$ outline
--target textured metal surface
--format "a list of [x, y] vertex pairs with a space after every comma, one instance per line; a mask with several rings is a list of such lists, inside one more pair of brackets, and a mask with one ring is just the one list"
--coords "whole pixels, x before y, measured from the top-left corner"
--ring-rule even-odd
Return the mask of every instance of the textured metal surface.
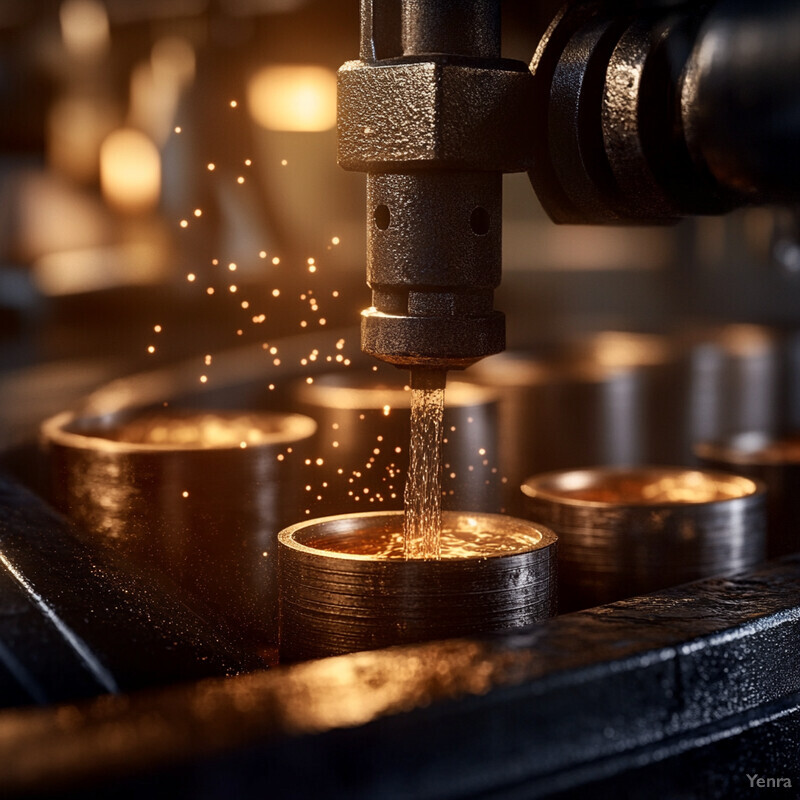
[[643, 467], [639, 468], [610, 468], [550, 473], [528, 479], [522, 488], [526, 498], [526, 517], [551, 527], [559, 537], [560, 606], [565, 610], [587, 608], [722, 572], [752, 567], [765, 557], [766, 516], [764, 487], [750, 480], [722, 473]]
[[796, 776], [800, 766], [796, 744], [800, 685], [796, 664], [800, 654], [800, 561], [793, 559], [731, 578], [718, 578], [603, 608], [564, 616], [485, 641], [459, 640], [350, 655], [226, 680], [59, 709], [7, 713], [0, 716], [0, 785], [7, 797], [46, 791], [53, 796], [76, 796], [90, 786], [124, 798], [151, 794], [174, 797], [250, 797], [279, 796], [346, 798], [545, 798], [569, 791], [573, 797], [641, 796], [643, 789], [666, 800], [720, 800], [754, 795], [745, 774]]
[[[310, 385], [303, 381], [293, 388], [293, 406], [319, 423], [312, 451], [324, 462], [314, 469], [303, 504], [303, 514], [292, 522], [303, 518], [381, 509], [399, 509], [403, 507], [403, 489], [407, 474], [410, 431], [410, 392], [403, 389], [409, 376], [387, 366], [382, 373], [349, 371], [345, 374], [320, 376]], [[496, 512], [502, 509], [503, 474], [498, 468], [498, 392], [457, 381], [449, 381], [445, 394], [442, 490], [444, 508]]]
[[565, 223], [664, 222], [689, 214], [722, 212], [745, 202], [796, 201], [800, 182], [792, 155], [799, 141], [795, 106], [800, 91], [798, 38], [800, 15], [791, 0], [774, 0], [757, 8], [741, 0], [721, 0], [710, 7], [700, 4], [621, 7], [606, 3], [573, 3], [560, 11], [539, 43], [531, 65], [535, 80], [534, 101], [539, 124], [531, 139], [535, 162], [529, 174], [541, 201], [554, 221]]
[[522, 62], [501, 59], [480, 61], [450, 56], [426, 56], [425, 60], [375, 65], [359, 61], [346, 62], [338, 73], [338, 114], [339, 118], [338, 161], [344, 169], [360, 171], [392, 170], [396, 172], [426, 168], [470, 169], [481, 171], [523, 172], [531, 164], [527, 140], [533, 121], [530, 73]]
[[[281, 608], [280, 657], [284, 663], [422, 641], [497, 632], [522, 627], [554, 615], [556, 608], [556, 538], [549, 529], [510, 517], [450, 511], [443, 514], [443, 530], [471, 531], [471, 524], [479, 535], [493, 538], [477, 555], [436, 559], [403, 559], [401, 547], [394, 557], [364, 555], [364, 545], [372, 536], [399, 537], [403, 522], [403, 512], [374, 512], [311, 520], [288, 528], [279, 535], [279, 561]], [[521, 536], [527, 540], [513, 553], [502, 553], [497, 542]]]
[[190, 596], [216, 610], [221, 617], [274, 645], [277, 638], [277, 578], [275, 570], [275, 538], [279, 530], [299, 518], [302, 462], [316, 427], [311, 419], [299, 415], [233, 412], [181, 412], [158, 409], [92, 418], [65, 413], [44, 423], [43, 434], [48, 451], [54, 503], [88, 532], [96, 543], [168, 573]]
[[502, 215], [500, 174], [494, 173], [457, 172], [448, 173], [372, 174], [368, 177], [368, 248], [367, 279], [372, 291], [373, 306], [362, 315], [362, 349], [393, 363], [464, 366], [481, 357], [504, 349], [504, 316], [492, 309], [493, 290], [500, 283]]
[[767, 487], [767, 553], [771, 557], [797, 552], [800, 547], [800, 533], [797, 528], [800, 517], [800, 439], [795, 433], [774, 437], [762, 432], [747, 432], [735, 435], [717, 442], [699, 443], [695, 449], [701, 463], [711, 468], [722, 469], [751, 477], [761, 481]]
[[[504, 348], [504, 318], [492, 309], [493, 291], [501, 278], [501, 172], [525, 170], [530, 164], [529, 138], [533, 127], [532, 78], [524, 63], [500, 59], [498, 0], [472, 0], [459, 4], [405, 0], [402, 4], [362, 2], [361, 61], [346, 63], [339, 72], [338, 128], [340, 165], [368, 172], [368, 283], [373, 290], [372, 305], [362, 316], [362, 344], [364, 351], [395, 364], [457, 369]], [[400, 12], [401, 26], [388, 22]]]
[[0, 477], [0, 707], [61, 703], [103, 694], [122, 692], [253, 669], [263, 664], [254, 654], [246, 655], [230, 643], [236, 639], [223, 629], [216, 628], [183, 605], [178, 589], [110, 552], [87, 546], [63, 519], [37, 497], [4, 477]]

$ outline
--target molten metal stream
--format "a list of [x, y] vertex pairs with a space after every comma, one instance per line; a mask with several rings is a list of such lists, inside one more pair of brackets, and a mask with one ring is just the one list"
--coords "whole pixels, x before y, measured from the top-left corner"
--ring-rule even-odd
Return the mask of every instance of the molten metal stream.
[[439, 559], [441, 551], [442, 505], [442, 455], [444, 399], [446, 379], [446, 370], [412, 369], [410, 373], [411, 399], [409, 469], [404, 494], [404, 558]]

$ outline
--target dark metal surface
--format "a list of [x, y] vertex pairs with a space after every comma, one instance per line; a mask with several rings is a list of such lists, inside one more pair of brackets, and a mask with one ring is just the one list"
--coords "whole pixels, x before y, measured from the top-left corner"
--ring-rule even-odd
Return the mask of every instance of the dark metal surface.
[[800, 139], [796, 110], [800, 89], [800, 15], [791, 0], [775, 0], [756, 6], [743, 0], [723, 0], [713, 4], [621, 5], [579, 2], [568, 5], [558, 14], [540, 42], [530, 66], [535, 78], [535, 104], [539, 123], [531, 140], [535, 160], [529, 174], [541, 201], [553, 220], [564, 223], [664, 222], [690, 214], [716, 214], [747, 202], [797, 201], [800, 182], [793, 154]]
[[56, 703], [254, 669], [264, 664], [254, 653], [246, 655], [230, 643], [236, 640], [224, 627], [217, 628], [184, 605], [177, 590], [154, 575], [127, 563], [125, 559], [86, 545], [69, 525], [36, 496], [0, 475], [0, 706]]
[[766, 494], [763, 486], [747, 478], [717, 472], [649, 467], [631, 468], [608, 468], [550, 473], [529, 478], [521, 487], [526, 497], [526, 516], [552, 528], [559, 537], [559, 569], [560, 607], [567, 611], [590, 607], [649, 592], [702, 577], [754, 566], [765, 558], [766, 522]]
[[800, 517], [800, 439], [796, 433], [774, 436], [757, 430], [738, 434], [715, 442], [703, 442], [698, 444], [695, 449], [701, 463], [710, 468], [726, 470], [751, 477], [762, 482], [767, 487], [767, 554], [771, 557], [797, 552], [800, 544], [797, 521]]
[[[313, 520], [289, 527], [279, 535], [281, 611], [280, 658], [285, 663], [448, 637], [477, 635], [518, 628], [554, 615], [556, 607], [556, 536], [546, 527], [504, 516], [451, 511], [443, 514], [443, 554], [441, 559], [406, 559], [402, 557], [403, 511], [345, 515]], [[448, 549], [448, 531], [454, 531], [468, 543], [455, 553]]]
[[[459, 4], [405, 0], [401, 3], [362, 2], [362, 61], [346, 63], [339, 72], [339, 161], [344, 168], [368, 171], [368, 282], [373, 291], [372, 306], [363, 313], [362, 344], [364, 351], [395, 364], [461, 368], [504, 347], [504, 318], [493, 310], [493, 291], [499, 283], [501, 263], [501, 172], [525, 170], [529, 165], [527, 141], [533, 120], [532, 79], [523, 63], [500, 59], [499, 1], [475, 0]], [[400, 14], [400, 26], [387, 20]]]
[[750, 202], [798, 201], [800, 197], [800, 165], [796, 156], [800, 134], [800, 7], [792, 0], [751, 3], [744, 0], [720, 0], [713, 7], [703, 24], [688, 64], [681, 97], [682, 120], [690, 150], [696, 161], [706, 166], [720, 185]]
[[800, 563], [795, 557], [734, 578], [713, 579], [602, 608], [561, 617], [488, 640], [456, 640], [344, 656], [223, 681], [208, 681], [180, 688], [63, 708], [4, 713], [0, 718], [0, 787], [8, 797], [47, 791], [51, 796], [76, 796], [90, 788], [117, 796], [224, 797], [435, 798], [479, 797], [510, 798], [645, 796], [679, 800], [723, 800], [754, 795], [746, 774], [790, 778], [796, 787], [800, 766], [797, 719], [800, 708]]

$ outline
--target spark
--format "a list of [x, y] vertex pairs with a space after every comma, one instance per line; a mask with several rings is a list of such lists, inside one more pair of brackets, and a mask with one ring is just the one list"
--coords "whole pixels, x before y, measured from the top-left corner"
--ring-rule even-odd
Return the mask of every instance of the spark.
[[195, 208], [193, 213], [195, 217], [199, 217], [198, 218], [202, 216], [202, 209], [198, 208]]
[[206, 365], [210, 365], [212, 361], [212, 357], [209, 353], [204, 356], [204, 362]]
[[282, 159], [280, 163], [281, 163], [282, 166], [287, 166], [288, 164], [288, 160], [286, 159]]
[[333, 245], [337, 245], [340, 243], [340, 239], [338, 236], [334, 236], [333, 238], [332, 236], [331, 242]]
[[214, 163], [208, 163], [207, 166], [208, 171], [214, 171], [216, 167]]
[[184, 219], [182, 219], [179, 224], [181, 228], [187, 228], [189, 224], [188, 220]]
[[155, 333], [159, 333], [162, 332], [162, 327], [160, 324], [156, 324], [153, 329]]
[[280, 296], [280, 290], [276, 288], [272, 290], [272, 296], [277, 298], [278, 297]]
[[232, 262], [228, 264], [228, 267], [229, 271], [236, 271], [237, 267], [237, 263]]
[[187, 498], [189, 497], [189, 492], [185, 490], [182, 493], [182, 497]]
[[239, 446], [241, 449], [245, 449], [247, 448], [247, 444], [245, 441], [241, 441], [239, 445]]
[[236, 285], [233, 284], [229, 286], [229, 290], [232, 294], [233, 293], [237, 292], [238, 288]]
[[276, 256], [271, 259], [271, 263], [276, 266], [280, 264], [280, 258]]
[[237, 179], [237, 183], [241, 185], [242, 184], [246, 181], [245, 180], [244, 176], [238, 176]]
[[264, 259], [266, 259], [267, 255], [267, 252], [263, 250], [259, 251], [259, 258]]
[[205, 383], [209, 380], [208, 379], [207, 375], [201, 375], [199, 379], [201, 383]]
[[241, 302], [241, 308], [246, 310], [247, 309], [249, 308], [249, 302], [245, 300]]
[[314, 380], [313, 377], [310, 376], [306, 378], [306, 383], [310, 385], [313, 384]]
[[252, 164], [252, 160], [248, 158], [244, 162], [245, 166], [251, 166]]
[[206, 290], [206, 291], [208, 295], [212, 295], [216, 292], [215, 291], [213, 287], [208, 287]]
[[234, 99], [230, 101], [230, 106], [231, 108], [235, 108], [239, 105], [238, 104], [237, 100]]
[[176, 126], [174, 127], [174, 131], [176, 134], [180, 134], [182, 131], [182, 130], [181, 126]]
[[391, 411], [391, 406], [387, 404], [383, 406], [383, 415], [388, 417]]
[[188, 282], [194, 282], [196, 279], [196, 275], [193, 273], [188, 273], [186, 277]]
[[154, 353], [156, 349], [155, 346], [151, 345], [150, 344], [147, 348], [147, 352], [151, 354], [153, 354]]

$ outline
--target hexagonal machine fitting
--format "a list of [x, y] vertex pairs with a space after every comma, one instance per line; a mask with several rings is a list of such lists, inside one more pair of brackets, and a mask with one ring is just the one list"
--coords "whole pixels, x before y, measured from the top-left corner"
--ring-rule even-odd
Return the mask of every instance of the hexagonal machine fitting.
[[[505, 348], [504, 316], [493, 309], [493, 293], [501, 274], [502, 173], [529, 169], [532, 77], [525, 63], [500, 59], [498, 0], [466, 0], [457, 4], [444, 0], [401, 0], [399, 25], [386, 24], [391, 3], [363, 0], [361, 60], [346, 63], [339, 71], [339, 164], [347, 169], [367, 172], [367, 281], [372, 290], [372, 307], [362, 313], [362, 350], [397, 365], [459, 368]], [[398, 32], [394, 40], [378, 33], [387, 30]]]

